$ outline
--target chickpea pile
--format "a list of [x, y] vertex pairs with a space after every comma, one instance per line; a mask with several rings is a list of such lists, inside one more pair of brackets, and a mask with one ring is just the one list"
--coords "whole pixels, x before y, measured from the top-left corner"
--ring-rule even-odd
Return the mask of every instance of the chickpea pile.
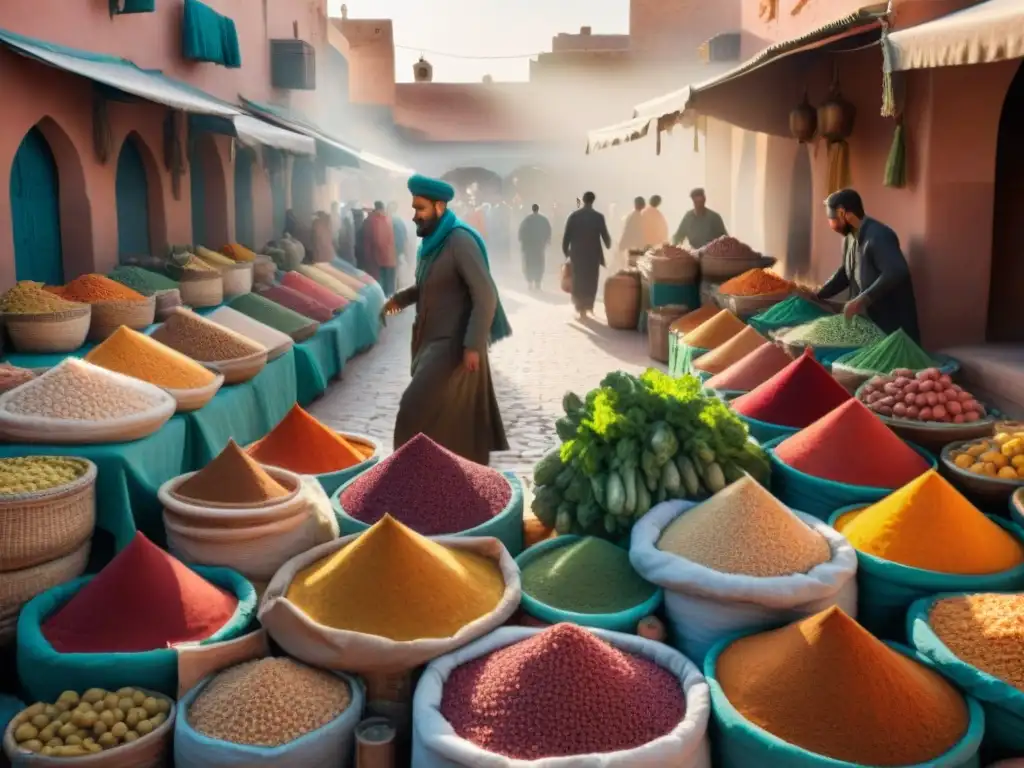
[[168, 719], [172, 702], [161, 696], [153, 696], [137, 688], [126, 687], [113, 692], [97, 688], [90, 689], [81, 695], [73, 691], [65, 691], [54, 704], [36, 703], [24, 710], [15, 718], [13, 735], [20, 749], [45, 756], [62, 757], [84, 756], [131, 743], [153, 732]]

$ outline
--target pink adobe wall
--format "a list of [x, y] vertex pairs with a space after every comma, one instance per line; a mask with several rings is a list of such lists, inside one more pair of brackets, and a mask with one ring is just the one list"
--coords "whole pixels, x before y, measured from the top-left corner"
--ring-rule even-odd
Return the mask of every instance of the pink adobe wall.
[[630, 46], [644, 51], [669, 49], [675, 51], [690, 47], [695, 55], [699, 46], [715, 35], [725, 32], [739, 31], [741, 20], [741, 6], [746, 0], [630, 0]]

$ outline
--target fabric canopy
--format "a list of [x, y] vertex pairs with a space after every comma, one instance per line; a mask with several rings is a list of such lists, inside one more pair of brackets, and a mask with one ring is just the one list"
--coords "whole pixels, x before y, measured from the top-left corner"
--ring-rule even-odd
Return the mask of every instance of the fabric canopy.
[[893, 71], [988, 63], [1024, 57], [1024, 0], [987, 0], [971, 7], [905, 30], [894, 32], [887, 37], [889, 68]]

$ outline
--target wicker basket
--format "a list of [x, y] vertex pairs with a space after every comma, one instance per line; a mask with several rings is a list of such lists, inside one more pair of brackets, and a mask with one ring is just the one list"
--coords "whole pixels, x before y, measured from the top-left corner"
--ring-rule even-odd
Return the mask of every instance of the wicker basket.
[[91, 539], [87, 539], [78, 548], [60, 557], [28, 568], [0, 573], [0, 647], [9, 643], [15, 638], [17, 617], [23, 605], [37, 595], [53, 587], [81, 576], [86, 570], [91, 549]]
[[989, 502], [1005, 503], [1017, 492], [1024, 489], [1024, 480], [1012, 480], [980, 476], [956, 466], [951, 457], [952, 452], [964, 448], [978, 440], [966, 438], [949, 444], [942, 449], [940, 455], [944, 473], [958, 486], [971, 495]]
[[123, 325], [135, 330], [144, 330], [154, 323], [156, 306], [156, 296], [149, 296], [143, 301], [118, 301], [98, 302], [92, 303], [92, 318], [87, 338], [91, 341], [98, 342], [103, 341]]
[[777, 261], [774, 257], [759, 256], [752, 258], [727, 258], [708, 256], [701, 256], [699, 262], [702, 280], [722, 282], [752, 269], [772, 267]]
[[741, 318], [748, 318], [774, 306], [788, 298], [792, 292], [787, 291], [777, 293], [748, 296], [740, 296], [724, 294], [719, 294], [725, 301], [725, 307]]
[[250, 380], [260, 373], [268, 362], [268, 351], [264, 349], [246, 356], [230, 360], [221, 361], [201, 362], [204, 366], [224, 376], [224, 384], [231, 385], [245, 382]]
[[231, 297], [251, 293], [254, 280], [254, 265], [250, 262], [221, 267], [221, 273], [223, 284], [223, 296]]
[[78, 308], [59, 312], [25, 314], [5, 313], [2, 319], [15, 351], [26, 353], [61, 353], [72, 352], [78, 349], [84, 344], [90, 328], [92, 309], [88, 304]]
[[671, 257], [652, 255], [648, 257], [650, 265], [650, 271], [649, 278], [652, 282], [676, 284], [692, 284], [698, 281], [700, 269], [699, 261], [694, 257], [686, 255]]
[[305, 505], [305, 501], [300, 499], [301, 477], [295, 473], [272, 466], [264, 466], [267, 473], [289, 491], [289, 495], [260, 504], [230, 505], [193, 500], [179, 495], [176, 490], [196, 472], [186, 473], [165, 482], [158, 490], [158, 498], [164, 509], [165, 515], [171, 515], [186, 525], [218, 525], [229, 528], [246, 527], [288, 517], [296, 513], [296, 504]]
[[606, 279], [604, 286], [604, 299], [605, 311], [608, 327], [616, 329], [633, 330], [637, 328], [641, 304], [641, 282], [636, 272], [622, 271]]
[[179, 290], [182, 303], [197, 308], [202, 308], [216, 306], [223, 302], [224, 294], [224, 282], [220, 272], [213, 271], [181, 270], [179, 281]]
[[95, 485], [98, 468], [90, 461], [81, 459], [86, 465], [86, 472], [74, 481], [43, 491], [0, 496], [0, 572], [24, 569], [62, 557], [80, 546], [91, 538], [95, 524]]
[[179, 389], [165, 388], [166, 392], [174, 398], [177, 404], [176, 413], [190, 412], [200, 409], [213, 399], [225, 381], [223, 374], [218, 374], [212, 382], [206, 386], [189, 389]]
[[45, 756], [19, 749], [13, 737], [14, 723], [8, 724], [3, 740], [4, 752], [11, 761], [12, 768], [65, 768], [69, 765], [80, 766], [84, 768], [165, 768], [170, 764], [177, 710], [174, 700], [160, 693], [139, 688], [149, 696], [170, 701], [170, 708], [166, 720], [150, 733], [133, 742], [97, 753], [69, 758]]
[[648, 319], [647, 324], [649, 357], [657, 361], [668, 364], [669, 360], [669, 339], [670, 327], [673, 322], [687, 313], [690, 308], [678, 306], [667, 305], [662, 307], [648, 310]]

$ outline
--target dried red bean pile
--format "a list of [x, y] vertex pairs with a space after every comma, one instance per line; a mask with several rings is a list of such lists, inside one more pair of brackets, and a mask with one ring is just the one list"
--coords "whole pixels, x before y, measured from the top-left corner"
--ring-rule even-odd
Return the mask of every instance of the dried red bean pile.
[[750, 246], [731, 236], [721, 236], [706, 245], [698, 251], [699, 256], [704, 257], [751, 259], [760, 256]]
[[459, 736], [489, 752], [515, 759], [528, 760], [635, 749], [673, 731], [685, 716], [685, 697], [678, 679], [653, 661], [618, 650], [579, 626], [564, 623], [456, 668], [445, 682], [440, 711]]
[[367, 524], [377, 523], [387, 513], [422, 535], [441, 535], [461, 532], [485, 523], [501, 512], [509, 502], [512, 493], [510, 485], [501, 473], [462, 458], [442, 447], [424, 435], [419, 434], [386, 459], [362, 475], [340, 495], [341, 504], [348, 515]]

